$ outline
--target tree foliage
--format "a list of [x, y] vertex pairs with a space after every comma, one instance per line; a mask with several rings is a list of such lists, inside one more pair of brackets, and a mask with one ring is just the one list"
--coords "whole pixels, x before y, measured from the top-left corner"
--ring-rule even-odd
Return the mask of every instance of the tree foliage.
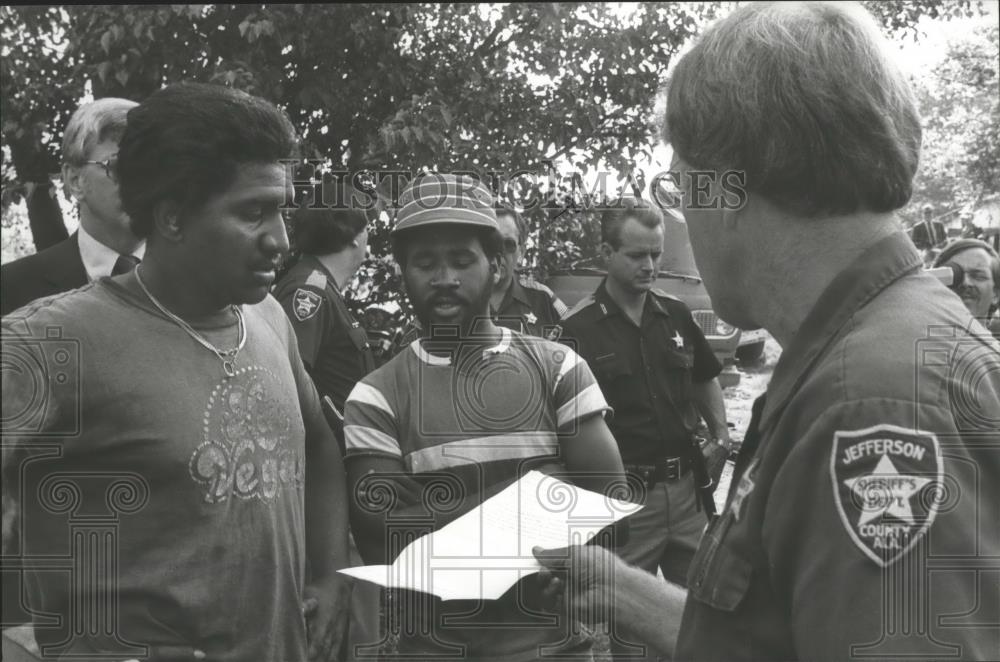
[[[273, 100], [287, 112], [303, 138], [304, 154], [334, 169], [414, 172], [424, 169], [533, 174], [513, 180], [523, 199], [542, 201], [527, 215], [535, 238], [528, 258], [542, 270], [561, 267], [593, 253], [597, 242], [596, 220], [578, 186], [547, 183], [548, 164], [554, 161], [585, 174], [599, 167], [627, 174], [637, 159], [648, 159], [657, 140], [653, 103], [674, 55], [710, 20], [732, 6], [732, 2], [611, 4], [610, 3], [440, 4], [25, 6], [0, 8], [0, 83], [3, 207], [28, 193], [36, 246], [43, 246], [66, 234], [57, 205], [44, 205], [50, 175], [58, 171], [61, 130], [82, 97], [118, 96], [140, 101], [164, 84], [192, 79], [237, 87]], [[979, 1], [892, 0], [865, 3], [890, 33], [918, 36], [917, 20], [982, 12]], [[387, 260], [387, 224], [382, 219], [371, 234], [374, 257], [359, 286], [375, 300], [395, 295], [399, 281]]]
[[921, 164], [916, 183], [914, 198], [909, 213], [916, 220], [918, 207], [930, 203], [940, 215], [947, 215], [992, 195], [1000, 193], [1000, 29], [994, 25], [980, 28], [949, 44], [946, 55], [935, 69], [914, 81], [924, 126]]

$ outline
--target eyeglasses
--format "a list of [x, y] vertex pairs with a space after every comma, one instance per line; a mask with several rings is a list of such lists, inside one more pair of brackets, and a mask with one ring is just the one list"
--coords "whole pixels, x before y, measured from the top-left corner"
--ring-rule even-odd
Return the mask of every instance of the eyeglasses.
[[110, 180], [117, 183], [117, 165], [118, 155], [116, 154], [100, 161], [89, 160], [82, 162], [85, 164], [92, 164], [101, 166]]

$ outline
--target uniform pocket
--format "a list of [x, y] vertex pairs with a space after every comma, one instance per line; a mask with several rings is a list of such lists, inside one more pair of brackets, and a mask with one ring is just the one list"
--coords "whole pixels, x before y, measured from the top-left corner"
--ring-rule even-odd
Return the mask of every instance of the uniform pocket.
[[686, 370], [692, 368], [694, 360], [692, 352], [684, 350], [669, 350], [665, 352], [665, 357], [664, 361], [668, 368], [673, 369], [682, 369]]
[[595, 359], [593, 367], [593, 371], [599, 381], [618, 379], [632, 375], [632, 371], [627, 362], [622, 358], [614, 354], [609, 354]]

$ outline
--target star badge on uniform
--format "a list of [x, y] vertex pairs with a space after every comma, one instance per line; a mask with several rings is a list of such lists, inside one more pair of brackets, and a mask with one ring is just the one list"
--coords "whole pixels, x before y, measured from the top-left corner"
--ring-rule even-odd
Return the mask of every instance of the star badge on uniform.
[[293, 313], [298, 321], [305, 321], [313, 317], [318, 311], [322, 303], [322, 299], [318, 294], [302, 288], [298, 288], [294, 294], [293, 303]]
[[681, 350], [684, 346], [684, 339], [679, 332], [675, 332], [675, 333], [672, 339], [676, 346]]
[[533, 312], [529, 312], [525, 315], [525, 319], [526, 319], [528, 323], [533, 325], [537, 323], [537, 317]]
[[854, 431], [835, 432], [830, 468], [838, 514], [851, 539], [862, 552], [882, 567], [886, 567], [909, 551], [930, 527], [939, 509], [943, 466], [937, 437], [931, 433], [885, 424]]

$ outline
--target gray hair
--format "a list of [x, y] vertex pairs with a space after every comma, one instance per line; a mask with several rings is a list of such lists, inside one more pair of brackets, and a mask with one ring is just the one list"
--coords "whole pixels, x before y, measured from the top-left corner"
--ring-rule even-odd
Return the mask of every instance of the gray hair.
[[818, 3], [764, 3], [742, 6], [708, 29], [697, 45], [680, 60], [668, 84], [664, 137], [688, 165], [721, 172], [732, 169], [745, 171], [747, 190], [759, 193], [790, 212], [813, 218], [862, 211], [887, 212], [902, 208], [910, 198], [920, 150], [921, 128], [913, 93], [901, 69], [890, 59], [885, 41], [870, 14], [856, 4]]
[[64, 132], [62, 148], [62, 159], [65, 164], [79, 165], [87, 160], [95, 145], [107, 139], [119, 140], [123, 134], [126, 126], [126, 117], [129, 110], [138, 105], [135, 101], [119, 98], [107, 97], [82, 105], [73, 113]]

